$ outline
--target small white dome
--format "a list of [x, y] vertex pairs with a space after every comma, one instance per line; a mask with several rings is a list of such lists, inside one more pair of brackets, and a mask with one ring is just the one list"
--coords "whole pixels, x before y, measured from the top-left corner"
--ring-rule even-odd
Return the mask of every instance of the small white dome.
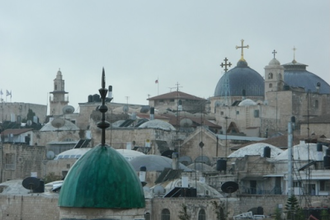
[[176, 130], [170, 123], [157, 119], [153, 119], [155, 120], [151, 120], [144, 123], [139, 126], [139, 128], [149, 128], [165, 130], [170, 131], [174, 131]]
[[269, 66], [280, 66], [280, 62], [275, 58], [274, 58], [269, 62]]
[[257, 105], [257, 103], [250, 99], [246, 99], [244, 100], [241, 102], [240, 102], [238, 106], [252, 106]]
[[230, 158], [234, 158], [243, 157], [247, 155], [258, 155], [263, 156], [264, 150], [264, 149], [266, 146], [270, 147], [271, 151], [271, 158], [275, 158], [275, 157], [283, 152], [284, 151], [275, 146], [265, 143], [255, 143], [241, 148], [236, 151], [235, 151], [228, 156]]

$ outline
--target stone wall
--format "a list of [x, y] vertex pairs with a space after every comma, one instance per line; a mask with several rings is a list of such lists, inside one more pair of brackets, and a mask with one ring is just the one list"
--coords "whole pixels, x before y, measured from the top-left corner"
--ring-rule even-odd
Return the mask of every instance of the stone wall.
[[39, 178], [43, 176], [43, 161], [45, 161], [46, 153], [46, 148], [43, 146], [32, 146], [17, 144], [3, 144], [1, 154], [2, 152], [1, 162], [0, 166], [1, 166], [2, 173], [1, 178], [1, 182], [14, 179], [23, 179], [31, 176], [31, 172], [36, 172]]
[[35, 219], [44, 220], [59, 220], [59, 209], [57, 205], [58, 198], [54, 197], [50, 198], [44, 196], [40, 196], [37, 194], [25, 195], [27, 196], [17, 195], [6, 196], [4, 195], [0, 196], [0, 219], [5, 220], [37, 220]]
[[[155, 198], [146, 200], [146, 207], [144, 213], [150, 213], [151, 218], [149, 219], [156, 220], [161, 219], [161, 213], [163, 209], [168, 209], [170, 212], [170, 216], [171, 220], [179, 220], [180, 211], [183, 211], [182, 205], [187, 206], [187, 214], [190, 215], [192, 220], [197, 220], [199, 211], [204, 208], [206, 215], [206, 219], [216, 219], [216, 212], [219, 206], [228, 207], [228, 213], [230, 217], [247, 211], [253, 208], [262, 207], [265, 215], [269, 215], [273, 214], [280, 203], [284, 208], [287, 201], [287, 195], [254, 195], [252, 196], [229, 197], [218, 199], [219, 198], [199, 197], [193, 198], [189, 197], [167, 198]], [[58, 220], [60, 217], [60, 209], [58, 206], [58, 195], [35, 194], [25, 195], [11, 195], [9, 196], [0, 194], [0, 219], [5, 220], [33, 220], [37, 219], [44, 220]], [[320, 207], [330, 206], [330, 196], [314, 196], [310, 197], [312, 205]], [[301, 202], [301, 206], [305, 208], [305, 197], [298, 197], [296, 198]], [[83, 212], [79, 213], [79, 209], [75, 209], [74, 212], [83, 214]]]
[[2, 118], [2, 121], [10, 121], [11, 119], [11, 114], [15, 114], [15, 120], [17, 120], [17, 116], [20, 116], [22, 120], [27, 119], [27, 115], [29, 111], [29, 109], [31, 109], [39, 119], [39, 122], [42, 123], [45, 121], [47, 113], [47, 106], [45, 105], [27, 103], [13, 102], [15, 103], [9, 102], [2, 102], [0, 106], [0, 114]]

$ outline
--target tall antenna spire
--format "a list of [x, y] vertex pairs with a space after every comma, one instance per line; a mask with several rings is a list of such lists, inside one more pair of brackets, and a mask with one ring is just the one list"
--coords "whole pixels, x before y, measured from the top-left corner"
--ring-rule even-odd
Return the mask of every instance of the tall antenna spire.
[[[108, 92], [108, 91], [105, 87], [105, 72], [103, 67], [102, 74], [101, 87], [99, 90], [100, 95], [102, 104], [101, 105], [98, 109], [101, 113], [102, 114], [101, 121], [97, 123], [97, 127], [101, 129], [102, 129], [101, 145], [104, 146], [105, 146], [105, 131], [110, 125], [110, 123], [106, 121], [105, 120], [105, 114], [108, 110], [108, 108], [105, 104], [106, 96]], [[112, 99], [113, 98], [110, 98], [110, 102]]]

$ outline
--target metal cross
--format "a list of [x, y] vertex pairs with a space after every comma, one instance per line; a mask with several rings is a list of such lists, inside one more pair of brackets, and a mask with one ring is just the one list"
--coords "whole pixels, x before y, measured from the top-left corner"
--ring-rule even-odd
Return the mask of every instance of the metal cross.
[[249, 45], [244, 46], [244, 41], [242, 38], [241, 42], [241, 46], [236, 46], [236, 49], [239, 49], [240, 47], [241, 51], [241, 59], [239, 60], [245, 61], [244, 58], [244, 53], [243, 49], [246, 48], [248, 49], [249, 47]]
[[295, 62], [295, 53], [296, 49], [297, 48], [293, 47], [293, 59]]
[[220, 64], [220, 65], [222, 68], [225, 67], [224, 69], [226, 73], [228, 69], [227, 70], [227, 65], [229, 67], [233, 64], [229, 63], [231, 62], [227, 63], [228, 59], [226, 57], [224, 60], [225, 62]]
[[275, 49], [274, 49], [272, 53], [273, 53], [275, 59], [275, 56], [277, 52]]

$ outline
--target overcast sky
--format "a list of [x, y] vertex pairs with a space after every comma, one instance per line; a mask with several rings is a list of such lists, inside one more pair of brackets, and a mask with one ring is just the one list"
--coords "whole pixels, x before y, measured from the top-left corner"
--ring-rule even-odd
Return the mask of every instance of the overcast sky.
[[[65, 0], [49, 1], [14, 1], [0, 0], [0, 88], [3, 92], [2, 98], [9, 103], [10, 99], [5, 90], [12, 91], [12, 102], [23, 102], [41, 104], [47, 104], [49, 92], [53, 91], [53, 81], [59, 68], [65, 81], [65, 90], [69, 93], [70, 105], [78, 109], [78, 103], [87, 102], [88, 95], [97, 93], [101, 85], [101, 73], [104, 66], [106, 73], [106, 85], [113, 85], [114, 102], [127, 102], [137, 104], [148, 104], [146, 98], [169, 92], [178, 83], [181, 91], [204, 98], [213, 96], [216, 85], [224, 71], [220, 66], [226, 56], [234, 66], [240, 58], [240, 50], [234, 49], [244, 39], [250, 48], [243, 52], [249, 66], [263, 76], [265, 67], [273, 57], [272, 50], [278, 51], [276, 58], [283, 64], [293, 61], [293, 47], [297, 48], [295, 56], [297, 61], [308, 65], [307, 70], [330, 82], [330, 0], [309, 1], [295, 0], [286, 0], [268, 1], [264, 0], [236, 1], [197, 1], [193, 0], [181, 1], [132, 1], [113, 1], [109, 0], [87, 1], [69, 1]], [[155, 84], [155, 79], [159, 79], [159, 84]]]

